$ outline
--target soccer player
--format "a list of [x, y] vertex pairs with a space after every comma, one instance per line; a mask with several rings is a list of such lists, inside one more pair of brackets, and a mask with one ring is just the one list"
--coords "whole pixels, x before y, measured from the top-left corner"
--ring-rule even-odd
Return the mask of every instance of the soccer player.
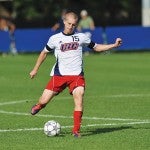
[[55, 56], [56, 58], [56, 62], [51, 71], [51, 76], [52, 76], [50, 80], [46, 86], [41, 97], [39, 99], [38, 103], [32, 107], [31, 112], [32, 115], [34, 115], [47, 105], [49, 101], [51, 101], [54, 96], [59, 94], [61, 92], [67, 87], [69, 87], [70, 93], [73, 97], [74, 101], [74, 110], [73, 115], [74, 125], [72, 130], [72, 134], [76, 137], [80, 137], [80, 129], [83, 111], [83, 99], [85, 88], [85, 82], [83, 69], [82, 52], [82, 46], [86, 46], [98, 52], [110, 50], [110, 49], [115, 48], [121, 45], [122, 41], [120, 38], [117, 38], [113, 44], [98, 44], [92, 41], [88, 36], [83, 33], [75, 33], [74, 30], [76, 28], [78, 20], [78, 16], [73, 12], [69, 12], [65, 14], [64, 23], [64, 31], [51, 36], [47, 44], [40, 54], [33, 69], [30, 73], [31, 80], [32, 79], [33, 79], [37, 73], [39, 69], [40, 66], [46, 58], [46, 57], [49, 52], [54, 51]]

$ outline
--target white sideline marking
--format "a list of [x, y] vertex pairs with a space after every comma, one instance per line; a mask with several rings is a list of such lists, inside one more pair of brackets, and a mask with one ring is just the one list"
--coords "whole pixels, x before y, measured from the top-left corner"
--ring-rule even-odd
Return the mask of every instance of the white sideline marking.
[[[64, 116], [60, 115], [62, 116], [52, 115], [42, 115], [38, 114], [35, 116], [32, 116], [30, 113], [25, 113], [15, 112], [11, 112], [0, 110], [0, 113], [5, 114], [15, 115], [28, 116], [36, 117], [37, 116], [40, 117], [45, 117], [60, 118], [65, 118], [63, 119], [67, 118], [65, 119], [74, 118], [71, 116]], [[110, 120], [117, 121], [140, 121], [149, 122], [150, 120], [146, 119], [147, 120], [135, 119], [131, 119], [117, 118], [105, 118], [91, 117], [83, 117], [83, 119], [90, 120], [108, 120], [112, 121]]]
[[[150, 122], [130, 122], [128, 123], [117, 123], [103, 124], [89, 124], [81, 127], [84, 127], [82, 128], [88, 127], [103, 126], [116, 126], [125, 125], [129, 125], [144, 124], [149, 124]], [[26, 131], [36, 131], [43, 130], [43, 128], [26, 128], [22, 129], [0, 129], [0, 132], [11, 132]], [[63, 126], [60, 128], [71, 128], [74, 126]]]
[[7, 105], [15, 104], [20, 103], [26, 102], [30, 100], [19, 100], [17, 101], [5, 102], [0, 103], [0, 106]]
[[[32, 101], [28, 99], [25, 100], [19, 100], [15, 101], [5, 102], [0, 103], [0, 106], [7, 105], [15, 104], [20, 103]], [[56, 101], [57, 100], [61, 99], [59, 100], [63, 99], [61, 100], [66, 99], [71, 99], [73, 97], [55, 97]]]
[[[15, 101], [5, 102], [0, 103], [0, 106], [6, 105], [10, 105], [20, 103], [32, 101], [27, 99], [25, 100], [19, 100]], [[70, 99], [72, 97], [59, 97], [55, 98], [56, 100], [63, 99]]]

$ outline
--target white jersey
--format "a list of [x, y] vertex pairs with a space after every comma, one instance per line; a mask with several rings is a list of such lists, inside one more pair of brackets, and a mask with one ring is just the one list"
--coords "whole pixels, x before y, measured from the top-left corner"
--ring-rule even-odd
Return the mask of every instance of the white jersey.
[[[51, 76], [56, 75], [78, 75], [83, 74], [83, 68], [82, 51], [82, 47], [87, 46], [89, 46], [91, 42], [91, 40], [86, 34], [82, 33], [74, 33], [70, 35], [67, 35], [62, 32], [59, 33], [52, 36], [51, 36], [45, 48], [46, 51], [50, 51], [54, 50], [54, 53], [56, 58], [56, 62], [52, 69], [50, 74]], [[92, 43], [92, 48], [97, 44], [93, 43]]]

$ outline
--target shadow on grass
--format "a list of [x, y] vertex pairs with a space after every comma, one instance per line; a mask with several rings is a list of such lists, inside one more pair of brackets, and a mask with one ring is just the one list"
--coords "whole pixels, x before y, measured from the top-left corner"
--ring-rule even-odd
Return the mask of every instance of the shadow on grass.
[[88, 130], [85, 132], [83, 132], [82, 136], [88, 136], [96, 134], [101, 134], [113, 132], [124, 130], [132, 128], [131, 126], [120, 126], [122, 127], [117, 127], [103, 128], [99, 128], [95, 129], [91, 130], [93, 129]]

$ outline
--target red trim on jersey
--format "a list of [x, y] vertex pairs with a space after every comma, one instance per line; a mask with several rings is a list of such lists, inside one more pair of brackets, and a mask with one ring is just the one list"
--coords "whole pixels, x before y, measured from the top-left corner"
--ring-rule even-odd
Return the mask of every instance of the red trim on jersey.
[[55, 92], [59, 93], [65, 89], [67, 86], [69, 89], [70, 94], [72, 94], [72, 93], [75, 88], [80, 86], [85, 87], [85, 80], [83, 76], [79, 75], [75, 75], [73, 76], [52, 76], [52, 77], [48, 83], [46, 87], [46, 89], [51, 90]]

